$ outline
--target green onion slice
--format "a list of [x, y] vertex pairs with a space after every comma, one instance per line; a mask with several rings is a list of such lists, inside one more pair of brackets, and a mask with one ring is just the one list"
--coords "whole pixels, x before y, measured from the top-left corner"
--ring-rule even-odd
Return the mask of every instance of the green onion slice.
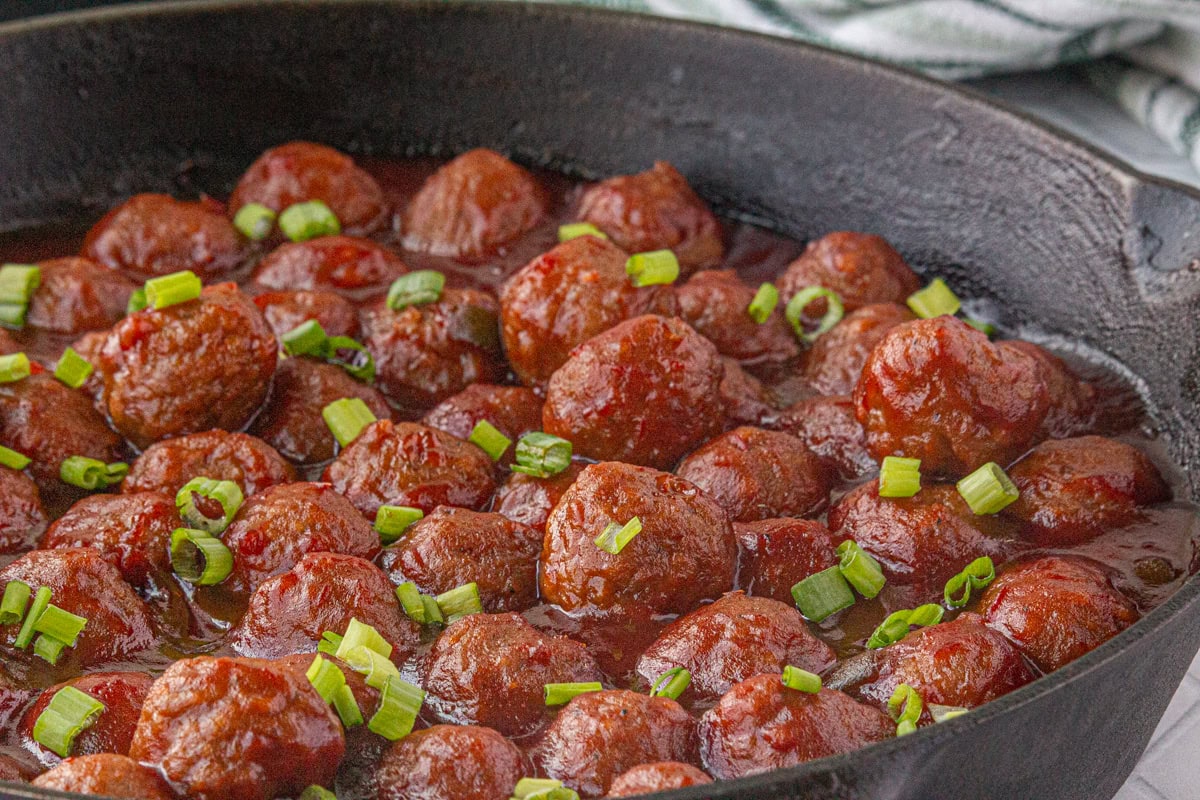
[[670, 250], [658, 250], [634, 254], [627, 259], [625, 267], [626, 273], [635, 287], [643, 287], [653, 285], [668, 285], [673, 283], [679, 278], [680, 268], [676, 255]]
[[967, 713], [969, 709], [963, 707], [935, 704], [930, 703], [927, 707], [931, 716], [936, 723], [940, 723]]
[[990, 323], [970, 318], [962, 318], [964, 323], [990, 337], [995, 333], [996, 329], [995, 325]]
[[307, 355], [312, 355], [324, 358], [328, 340], [326, 332], [318, 320], [307, 320], [281, 336], [281, 342], [287, 355], [296, 357]]
[[336, 655], [337, 650], [343, 640], [342, 636], [331, 631], [324, 631], [317, 647], [318, 652], [330, 655]]
[[926, 627], [938, 624], [942, 621], [945, 612], [941, 606], [936, 604], [925, 604], [915, 608], [909, 613], [908, 624], [912, 626]]
[[52, 591], [49, 587], [41, 586], [35, 594], [33, 602], [14, 641], [13, 645], [18, 649], [25, 649], [31, 642], [35, 632], [34, 627], [50, 602]]
[[437, 605], [448, 625], [463, 617], [482, 612], [483, 610], [476, 582], [470, 582], [438, 595], [435, 599]]
[[995, 568], [992, 560], [989, 556], [984, 556], [973, 561], [961, 572], [950, 579], [945, 585], [943, 596], [946, 605], [952, 608], [962, 608], [968, 604], [973, 591], [981, 590], [990, 584], [995, 578]]
[[60, 479], [65, 483], [87, 490], [103, 489], [120, 483], [128, 473], [129, 465], [121, 461], [107, 464], [99, 460], [77, 455], [66, 458], [60, 465]]
[[374, 381], [376, 374], [376, 365], [373, 355], [368, 351], [367, 347], [354, 339], [346, 336], [335, 336], [329, 338], [326, 343], [326, 353], [325, 357], [328, 363], [339, 366], [359, 382], [370, 383]]
[[200, 278], [190, 271], [186, 270], [151, 279], [145, 283], [144, 288], [148, 306], [158, 310], [191, 301], [200, 297], [203, 288]]
[[303, 242], [317, 237], [336, 235], [341, 232], [340, 221], [330, 208], [321, 200], [311, 200], [289, 206], [279, 214], [277, 220], [280, 229], [287, 238], [293, 242]]
[[0, 465], [17, 471], [24, 470], [31, 462], [30, 458], [19, 452], [6, 447], [0, 446]]
[[25, 324], [28, 310], [28, 304], [22, 304], [0, 303], [0, 327], [4, 327], [18, 330], [23, 328]]
[[672, 699], [678, 699], [691, 683], [691, 672], [683, 667], [676, 667], [666, 671], [655, 680], [650, 689], [650, 696], [660, 696]]
[[0, 626], [16, 625], [22, 622], [25, 616], [27, 606], [32, 593], [31, 587], [22, 581], [14, 580], [6, 583], [3, 595], [0, 599]]
[[170, 558], [173, 570], [181, 579], [195, 585], [207, 586], [219, 584], [230, 575], [233, 565], [233, 555], [227, 546], [219, 539], [205, 531], [191, 528], [177, 528], [172, 534], [170, 542]]
[[778, 304], [780, 297], [778, 290], [773, 284], [768, 282], [761, 284], [747, 309], [748, 314], [755, 323], [762, 324], [768, 320]]
[[988, 515], [997, 513], [1019, 498], [1019, 490], [1001, 467], [994, 462], [989, 462], [962, 479], [955, 486], [975, 515]]
[[346, 447], [358, 437], [365, 428], [377, 421], [377, 419], [363, 400], [359, 398], [343, 398], [326, 405], [322, 410], [323, 419], [340, 446]]
[[396, 741], [410, 733], [416, 721], [420, 708], [424, 701], [425, 692], [418, 687], [398, 678], [388, 682], [382, 691], [379, 708], [368, 723], [368, 729], [391, 741]]
[[60, 358], [53, 373], [55, 378], [70, 388], [77, 389], [81, 387], [93, 373], [94, 369], [92, 365], [78, 354], [73, 348], [68, 347]]
[[557, 230], [558, 240], [561, 243], [586, 235], [595, 237], [606, 240], [609, 238], [606, 234], [593, 224], [586, 222], [578, 222], [561, 225]]
[[888, 711], [893, 720], [897, 722], [897, 736], [902, 736], [915, 731], [923, 710], [923, 701], [919, 693], [911, 685], [901, 683], [896, 688], [888, 702]]
[[941, 606], [933, 604], [926, 604], [910, 610], [906, 609], [893, 612], [873, 632], [867, 643], [869, 649], [881, 649], [897, 642], [906, 637], [911, 626], [931, 626], [941, 622], [944, 612]]
[[854, 595], [839, 566], [834, 566], [811, 575], [792, 586], [791, 591], [795, 603], [805, 618], [819, 623], [833, 614], [850, 607], [855, 603]]
[[363, 723], [363, 718], [352, 689], [348, 684], [344, 684], [334, 692], [332, 703], [345, 728], [351, 728]]
[[267, 206], [257, 203], [248, 203], [240, 208], [233, 218], [233, 226], [247, 238], [253, 241], [261, 241], [270, 236], [275, 224], [277, 216], [275, 212]]
[[385, 505], [380, 507], [376, 513], [374, 524], [374, 530], [379, 534], [382, 545], [389, 545], [398, 540], [411, 525], [423, 518], [424, 514], [422, 510], [413, 507]]
[[819, 675], [790, 665], [785, 665], [781, 676], [781, 680], [784, 686], [791, 689], [811, 694], [817, 694], [822, 689], [822, 680]]
[[[802, 342], [811, 343], [834, 327], [844, 316], [844, 306], [839, 295], [831, 289], [820, 286], [810, 286], [801, 290], [790, 299], [785, 308], [785, 316], [797, 336]], [[804, 309], [811, 303], [823, 297], [826, 301], [826, 311], [819, 321], [816, 328], [810, 332], [805, 329]]]
[[60, 657], [63, 650], [67, 647], [66, 643], [54, 637], [44, 634], [39, 634], [33, 643], [32, 653], [52, 665], [56, 665]]
[[200, 530], [214, 535], [223, 532], [228, 526], [244, 502], [244, 496], [241, 488], [233, 481], [212, 479], [200, 476], [192, 479], [178, 491], [175, 499], [176, 507], [181, 518], [188, 527]]
[[386, 301], [387, 307], [399, 311], [410, 306], [431, 304], [440, 300], [445, 284], [445, 275], [433, 270], [418, 270], [402, 276], [394, 281], [389, 289]]
[[564, 471], [569, 467], [573, 453], [572, 442], [553, 435], [538, 431], [525, 434], [517, 442], [515, 453], [515, 463], [511, 470], [540, 478], [546, 478]]
[[390, 659], [383, 656], [374, 650], [364, 645], [360, 645], [347, 652], [343, 657], [345, 662], [355, 671], [365, 676], [365, 682], [371, 687], [382, 690], [389, 680], [400, 677], [399, 671]]
[[921, 487], [920, 459], [891, 456], [886, 456], [881, 463], [879, 486], [879, 497], [902, 498], [912, 497], [920, 491]]
[[147, 308], [149, 304], [144, 287], [136, 289], [131, 293], [126, 305], [126, 315], [131, 315]]
[[639, 517], [633, 517], [622, 526], [615, 523], [609, 523], [604, 530], [594, 541], [597, 547], [613, 555], [617, 555], [644, 529]]
[[878, 595], [886, 582], [880, 564], [853, 540], [846, 540], [837, 547], [836, 552], [840, 559], [839, 569], [848, 582], [865, 598], [869, 599]]
[[561, 781], [553, 779], [521, 778], [513, 790], [511, 800], [579, 800], [579, 795], [574, 790], [564, 786]]
[[[336, 795], [329, 790], [319, 785], [314, 784], [309, 786], [298, 796], [297, 800], [337, 800]], [[359, 719], [361, 723], [361, 714]]]
[[961, 301], [941, 278], [936, 278], [925, 287], [909, 296], [906, 301], [908, 306], [916, 316], [922, 319], [930, 319], [944, 315], [953, 316], [961, 307]]
[[40, 268], [36, 265], [16, 264], [4, 264], [0, 269], [0, 304], [24, 305], [28, 303], [39, 286], [41, 282]]
[[71, 686], [65, 686], [54, 694], [49, 703], [34, 723], [33, 739], [62, 758], [69, 758], [74, 740], [83, 731], [92, 725], [107, 708], [102, 702]]
[[31, 364], [24, 352], [0, 356], [0, 384], [13, 383], [27, 378], [31, 373]]
[[411, 582], [403, 582], [396, 589], [396, 594], [406, 615], [419, 624], [425, 625], [440, 624], [445, 623], [445, 618], [436, 598], [421, 593], [416, 585]]
[[393, 651], [393, 646], [373, 627], [353, 618], [352, 619], [335, 654], [339, 659], [346, 660], [347, 654], [356, 648], [362, 646], [377, 653], [386, 659], [390, 659]]
[[334, 662], [317, 655], [312, 662], [306, 672], [306, 677], [317, 692], [327, 704], [332, 702], [336, 691], [341, 687], [346, 685], [346, 679], [344, 673]]
[[576, 683], [550, 683], [544, 684], [544, 700], [546, 706], [556, 706], [565, 704], [578, 695], [594, 692], [602, 691], [604, 686], [599, 682], [580, 682]]
[[480, 420], [474, 427], [467, 440], [484, 450], [493, 461], [498, 461], [512, 444], [511, 440], [486, 420]]
[[80, 634], [84, 629], [87, 623], [87, 618], [71, 613], [51, 604], [47, 606], [34, 625], [34, 631], [51, 637], [60, 641], [67, 646], [74, 646]]

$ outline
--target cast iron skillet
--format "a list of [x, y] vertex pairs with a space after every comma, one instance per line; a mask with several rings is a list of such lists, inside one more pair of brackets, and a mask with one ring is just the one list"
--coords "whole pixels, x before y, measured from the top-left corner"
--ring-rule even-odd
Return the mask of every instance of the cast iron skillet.
[[[360, 154], [447, 154], [482, 145], [587, 177], [638, 171], [658, 157], [674, 162], [712, 203], [804, 239], [840, 228], [873, 231], [888, 237], [919, 269], [947, 276], [962, 295], [989, 297], [1002, 324], [1027, 336], [1072, 339], [1132, 370], [1195, 497], [1200, 481], [1200, 248], [1191, 235], [1200, 217], [1200, 194], [1134, 173], [1077, 141], [965, 91], [867, 61], [762, 36], [617, 13], [535, 6], [362, 2], [201, 2], [95, 11], [0, 26], [0, 61], [6, 81], [0, 106], [0, 227], [11, 229], [53, 218], [95, 219], [116, 200], [138, 191], [228, 191], [239, 172], [264, 148], [296, 137], [317, 140]], [[1109, 798], [1129, 774], [1200, 643], [1200, 580], [1192, 579], [1167, 603], [1106, 645], [1048, 677], [959, 719], [857, 752], [751, 778], [673, 792], [670, 800], [709, 797], [880, 800], [954, 798]], [[41, 798], [62, 795], [13, 786], [0, 797]]]

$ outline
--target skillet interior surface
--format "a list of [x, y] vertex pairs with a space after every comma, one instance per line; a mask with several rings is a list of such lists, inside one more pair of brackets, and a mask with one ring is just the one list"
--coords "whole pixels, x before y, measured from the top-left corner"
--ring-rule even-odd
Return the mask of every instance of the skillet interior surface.
[[[960, 294], [989, 299], [988, 312], [1010, 332], [1052, 342], [1071, 342], [1126, 373], [1144, 396], [1194, 500], [1200, 482], [1200, 243], [1190, 235], [1200, 215], [1200, 195], [1137, 175], [1072, 139], [966, 92], [884, 66], [781, 40], [700, 25], [614, 13], [538, 6], [362, 2], [201, 2], [124, 8], [0, 25], [0, 60], [8, 80], [0, 102], [0, 229], [16, 229], [47, 220], [95, 218], [121, 197], [140, 191], [225, 193], [258, 151], [288, 139], [305, 138], [372, 155], [452, 154], [476, 146], [494, 147], [525, 161], [586, 177], [640, 170], [656, 158], [672, 161], [715, 206], [803, 239], [838, 229], [866, 230], [886, 236], [920, 271], [946, 276]], [[1135, 627], [1077, 662], [972, 714], [863, 751], [761, 776], [671, 793], [673, 797], [918, 798], [1108, 798], [1129, 774], [1200, 643], [1200, 581], [1194, 579]], [[0, 797], [61, 796], [13, 787]]]

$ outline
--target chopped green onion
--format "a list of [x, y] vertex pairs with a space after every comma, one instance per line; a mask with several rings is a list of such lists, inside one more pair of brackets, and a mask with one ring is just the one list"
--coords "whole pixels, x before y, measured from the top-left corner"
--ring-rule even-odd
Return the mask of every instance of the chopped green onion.
[[820, 676], [814, 673], [786, 664], [781, 675], [781, 680], [784, 686], [791, 689], [811, 694], [817, 694], [822, 689], [822, 680]]
[[337, 217], [325, 203], [319, 200], [312, 200], [290, 205], [279, 214], [277, 220], [280, 229], [287, 238], [293, 242], [303, 242], [317, 237], [336, 235], [341, 232], [341, 226]]
[[30, 458], [19, 452], [6, 447], [0, 446], [0, 465], [18, 471], [24, 470], [31, 462]]
[[390, 286], [386, 301], [387, 306], [391, 309], [399, 311], [410, 306], [431, 304], [440, 300], [445, 284], [445, 277], [442, 273], [431, 270], [418, 270], [397, 278]]
[[342, 636], [331, 631], [326, 631], [322, 633], [322, 637], [318, 644], [317, 648], [318, 652], [330, 655], [335, 655], [343, 639]]
[[598, 682], [578, 682], [576, 683], [550, 683], [544, 684], [544, 700], [546, 706], [556, 706], [565, 704], [578, 695], [604, 690], [602, 684]]
[[846, 540], [837, 547], [836, 551], [840, 559], [839, 568], [844, 578], [866, 599], [874, 598], [882, 589], [886, 582], [879, 563], [856, 543], [852, 540]]
[[334, 692], [332, 700], [335, 709], [345, 728], [351, 728], [363, 723], [363, 718], [352, 689], [348, 684], [344, 684]]
[[558, 241], [561, 243], [576, 238], [587, 235], [607, 240], [609, 237], [593, 224], [585, 222], [579, 222], [561, 225], [558, 229]]
[[482, 605], [476, 582], [470, 582], [439, 595], [435, 598], [437, 606], [448, 624], [452, 623], [461, 618], [484, 611]]
[[680, 275], [680, 268], [676, 255], [670, 250], [658, 250], [631, 255], [627, 260], [625, 265], [626, 273], [635, 287], [643, 287], [651, 285], [668, 285], [674, 283]]
[[126, 315], [131, 315], [147, 308], [148, 304], [146, 293], [144, 288], [138, 288], [131, 293], [126, 305]]
[[233, 556], [230, 550], [221, 540], [202, 530], [189, 528], [176, 528], [172, 534], [170, 542], [170, 558], [173, 570], [183, 580], [196, 585], [206, 586], [219, 584], [230, 575], [233, 565]]
[[68, 758], [75, 739], [81, 732], [91, 726], [106, 709], [102, 702], [71, 686], [65, 686], [54, 694], [49, 703], [34, 722], [33, 739], [62, 758]]
[[467, 440], [479, 447], [494, 461], [498, 461], [512, 444], [511, 440], [486, 420], [480, 420], [474, 427]]
[[390, 659], [394, 647], [373, 627], [352, 618], [349, 624], [335, 655], [339, 658], [345, 660], [348, 653], [358, 647], [362, 646], [377, 653], [386, 659]]
[[878, 493], [880, 497], [897, 498], [903, 498], [912, 497], [920, 491], [921, 487], [920, 459], [891, 456], [886, 456], [883, 460], [881, 466]]
[[158, 310], [188, 302], [199, 298], [203, 289], [201, 279], [191, 271], [186, 270], [147, 280], [144, 286], [145, 294], [148, 306]]
[[120, 483], [128, 473], [128, 464], [121, 462], [106, 464], [99, 460], [81, 456], [70, 456], [60, 464], [60, 479], [65, 483], [87, 490], [103, 489]]
[[633, 517], [622, 526], [615, 523], [609, 523], [605, 529], [594, 541], [597, 547], [613, 555], [619, 554], [643, 529], [642, 523], [638, 517]]
[[961, 307], [961, 301], [941, 278], [936, 278], [926, 286], [908, 297], [906, 303], [916, 316], [922, 319], [930, 319], [944, 315], [953, 316]]
[[522, 778], [517, 783], [509, 800], [579, 800], [579, 795], [574, 790], [564, 786], [561, 781], [553, 779]]
[[994, 335], [996, 328], [993, 324], [969, 318], [962, 318], [964, 323], [988, 336]]
[[25, 616], [26, 608], [32, 593], [31, 586], [21, 581], [16, 580], [7, 582], [0, 604], [0, 626], [6, 626], [21, 623]]
[[277, 215], [273, 210], [264, 205], [257, 203], [248, 203], [240, 208], [234, 217], [233, 224], [245, 237], [253, 241], [262, 241], [270, 235], [274, 227]]
[[573, 453], [572, 443], [557, 436], [538, 431], [525, 434], [517, 442], [515, 453], [515, 462], [511, 470], [541, 478], [546, 478], [564, 471], [569, 467]]
[[837, 565], [809, 576], [791, 587], [791, 592], [795, 603], [805, 618], [818, 623], [835, 613], [854, 605], [855, 599], [850, 586]]
[[988, 515], [997, 513], [1019, 498], [1019, 490], [1000, 466], [990, 461], [956, 483], [957, 490], [975, 515]]
[[0, 303], [0, 327], [6, 327], [12, 329], [20, 329], [24, 327], [28, 310], [28, 304]]
[[340, 399], [325, 406], [322, 410], [322, 417], [337, 441], [342, 447], [346, 447], [358, 437], [365, 428], [377, 421], [377, 419], [363, 400], [357, 397]]
[[930, 703], [927, 707], [935, 723], [940, 723], [967, 713], [969, 709], [963, 707], [935, 704]]
[[896, 736], [902, 736], [915, 731], [923, 710], [923, 701], [919, 693], [911, 685], [901, 683], [896, 688], [888, 702], [888, 711], [893, 720], [897, 722]]
[[[374, 358], [365, 346], [354, 339], [346, 336], [334, 336], [327, 339], [325, 358], [328, 363], [339, 366], [359, 382], [369, 383], [373, 382], [376, 375], [376, 366]], [[350, 355], [342, 355], [345, 351]]]
[[396, 594], [406, 615], [419, 624], [426, 625], [444, 623], [445, 619], [436, 599], [421, 593], [416, 585], [411, 582], [402, 582], [396, 589]]
[[995, 568], [992, 560], [989, 556], [984, 556], [973, 561], [961, 572], [950, 579], [945, 585], [943, 596], [946, 606], [953, 608], [960, 608], [966, 606], [970, 600], [973, 591], [981, 590], [991, 583], [995, 576]]
[[281, 339], [285, 352], [290, 356], [316, 355], [323, 358], [328, 337], [322, 325], [316, 320], [308, 320], [295, 327], [282, 335]]
[[52, 591], [49, 587], [41, 586], [35, 594], [33, 602], [14, 641], [13, 646], [23, 650], [30, 644], [35, 632], [34, 627], [50, 602]]
[[34, 632], [45, 634], [62, 642], [67, 646], [75, 646], [79, 635], [84, 629], [87, 623], [87, 618], [71, 613], [51, 604], [47, 606], [34, 625]]
[[104, 481], [107, 486], [112, 486], [121, 483], [128, 474], [130, 467], [126, 462], [114, 462], [105, 465], [105, 472]]
[[91, 375], [94, 369], [92, 365], [84, 359], [72, 348], [68, 347], [59, 360], [54, 371], [54, 377], [67, 386], [73, 389], [77, 389], [83, 385]]
[[382, 691], [379, 708], [367, 724], [369, 730], [382, 736], [390, 741], [396, 741], [409, 734], [415, 724], [420, 708], [424, 701], [425, 691], [401, 679], [393, 679], [387, 683]]
[[677, 667], [668, 670], [658, 677], [653, 683], [649, 692], [650, 696], [660, 696], [672, 699], [678, 699], [691, 683], [691, 672], [683, 667]]
[[68, 645], [64, 642], [52, 636], [45, 634], [39, 634], [33, 643], [33, 653], [40, 658], [52, 665], [56, 665], [62, 652]]
[[27, 356], [23, 352], [9, 355], [0, 356], [0, 384], [13, 383], [28, 377], [31, 373], [31, 365]]
[[333, 662], [317, 655], [312, 662], [306, 672], [306, 677], [317, 692], [327, 704], [332, 703], [335, 692], [342, 686], [346, 685], [346, 678], [341, 669]]
[[927, 627], [938, 624], [942, 621], [945, 612], [941, 606], [936, 604], [924, 604], [913, 609], [909, 614], [908, 625], [913, 626]]
[[0, 269], [0, 304], [24, 305], [28, 303], [39, 286], [41, 281], [40, 268], [35, 265], [13, 264], [4, 264]]
[[933, 604], [926, 604], [913, 609], [898, 610], [889, 615], [873, 632], [867, 643], [867, 648], [876, 649], [886, 647], [903, 639], [908, 633], [911, 626], [928, 626], [939, 624], [945, 611], [940, 606]]
[[376, 513], [374, 524], [374, 530], [379, 534], [382, 545], [389, 545], [397, 541], [412, 524], [423, 518], [424, 514], [422, 510], [413, 507], [385, 505], [380, 507]]
[[400, 677], [399, 671], [390, 659], [364, 645], [360, 645], [345, 653], [343, 660], [355, 671], [365, 676], [365, 681], [369, 686], [381, 690], [390, 679]]
[[[318, 785], [314, 784], [307, 787], [299, 796], [296, 800], [337, 800], [336, 795], [327, 789]], [[361, 714], [359, 720], [361, 723]], [[345, 727], [352, 727], [348, 725]]]
[[779, 302], [780, 296], [776, 287], [769, 282], [761, 284], [747, 309], [748, 314], [755, 323], [762, 324], [768, 320]]
[[[811, 343], [834, 327], [844, 316], [844, 306], [839, 295], [831, 289], [820, 286], [810, 286], [801, 290], [790, 299], [785, 308], [785, 316], [798, 338], [805, 343]], [[810, 303], [822, 298], [826, 299], [826, 310], [815, 329], [810, 332], [805, 330], [804, 321], [804, 310]]]
[[215, 535], [224, 531], [228, 526], [244, 502], [244, 495], [241, 488], [233, 481], [212, 479], [200, 476], [192, 479], [178, 491], [175, 499], [176, 507], [180, 517], [187, 526]]

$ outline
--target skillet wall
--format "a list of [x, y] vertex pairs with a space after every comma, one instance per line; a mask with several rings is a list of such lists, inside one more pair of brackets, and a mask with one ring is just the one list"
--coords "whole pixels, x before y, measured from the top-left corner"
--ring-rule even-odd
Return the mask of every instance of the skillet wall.
[[[1174, 458], [1189, 470], [1193, 496], [1200, 484], [1200, 242], [1189, 236], [1200, 216], [1196, 198], [1174, 187], [1137, 180], [1090, 152], [1010, 114], [916, 78], [796, 45], [708, 28], [599, 13], [498, 4], [479, 8], [369, 3], [224, 4], [92, 14], [77, 21], [24, 23], [0, 28], [0, 208], [0, 227], [10, 229], [47, 218], [96, 217], [118, 198], [140, 190], [225, 192], [243, 167], [266, 146], [302, 136], [365, 154], [451, 153], [481, 144], [585, 175], [640, 170], [656, 157], [673, 161], [715, 204], [755, 216], [801, 238], [848, 227], [886, 235], [913, 263], [947, 276], [964, 294], [992, 296], [1002, 321], [1013, 327], [1037, 318], [1044, 334], [1075, 337], [1137, 370], [1162, 422]], [[1103, 648], [1051, 678], [952, 723], [853, 756], [726, 786], [740, 797], [940, 798], [1092, 798], [1109, 797], [1129, 773], [1200, 642], [1195, 586], [1190, 586], [1124, 639], [1127, 646]]]

